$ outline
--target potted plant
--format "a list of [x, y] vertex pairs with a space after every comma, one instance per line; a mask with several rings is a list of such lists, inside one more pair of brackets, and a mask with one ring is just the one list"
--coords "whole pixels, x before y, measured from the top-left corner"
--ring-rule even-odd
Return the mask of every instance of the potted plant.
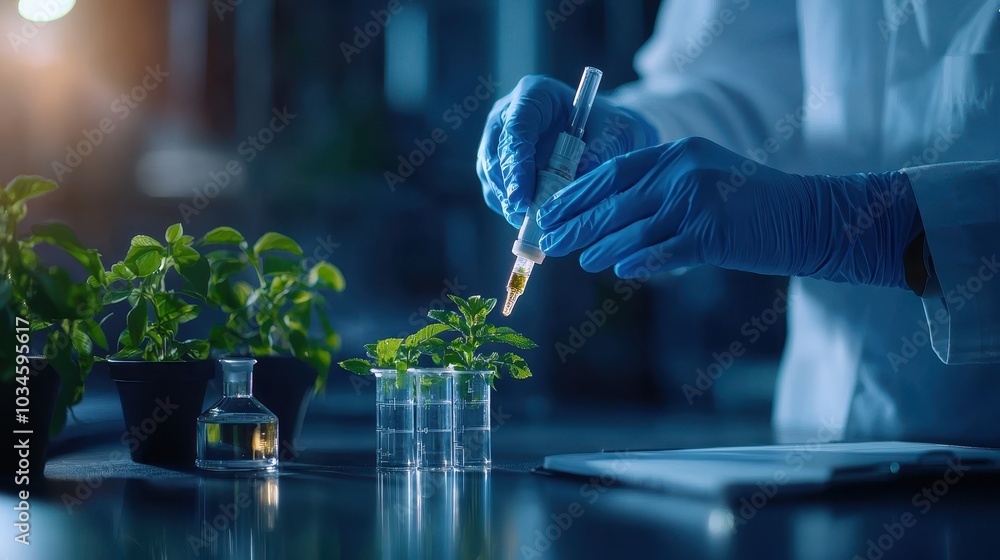
[[213, 350], [233, 355], [248, 354], [257, 359], [254, 375], [255, 396], [279, 418], [282, 460], [294, 459], [309, 400], [312, 394], [324, 388], [334, 351], [339, 347], [340, 340], [325, 310], [325, 294], [344, 290], [345, 282], [341, 271], [329, 262], [320, 261], [307, 269], [301, 247], [288, 236], [272, 232], [265, 233], [251, 245], [239, 231], [229, 227], [218, 227], [196, 242], [197, 247], [216, 247], [205, 255], [211, 267], [209, 295], [212, 302], [226, 314], [225, 322], [214, 327], [208, 337]]
[[[379, 378], [376, 387], [376, 403], [381, 408], [377, 427], [379, 438], [377, 466], [384, 468], [409, 468], [416, 460], [424, 468], [449, 468], [453, 464], [463, 469], [488, 469], [491, 463], [490, 440], [490, 391], [502, 370], [517, 380], [532, 376], [525, 359], [515, 352], [483, 351], [485, 345], [504, 344], [523, 350], [537, 347], [534, 342], [510, 328], [489, 324], [486, 319], [496, 304], [496, 300], [473, 296], [466, 300], [449, 294], [458, 310], [431, 310], [427, 315], [434, 323], [405, 338], [389, 338], [364, 346], [369, 359], [353, 358], [338, 363], [341, 367], [359, 375], [375, 374]], [[414, 446], [426, 455], [418, 459], [412, 456], [413, 445], [393, 441], [399, 434], [416, 433], [418, 438], [426, 437], [420, 402], [440, 399], [436, 404], [453, 404], [454, 450], [438, 448], [433, 457], [427, 452], [431, 445], [423, 444]], [[422, 357], [428, 357], [439, 368], [417, 368]], [[440, 336], [451, 333], [451, 341], [446, 341]]]
[[207, 360], [210, 344], [204, 339], [179, 337], [181, 326], [197, 317], [201, 309], [198, 303], [207, 300], [209, 264], [192, 245], [194, 237], [184, 234], [181, 224], [175, 224], [166, 229], [164, 244], [146, 235], [135, 235], [124, 259], [114, 265], [103, 275], [104, 302], [109, 305], [127, 305], [126, 326], [118, 338], [118, 350], [108, 358], [111, 378], [116, 382], [126, 423], [126, 433], [121, 440], [128, 445], [133, 461], [151, 464], [188, 466], [193, 464], [196, 452], [196, 419], [201, 412], [208, 380], [214, 376], [214, 362]]
[[[94, 363], [93, 348], [95, 344], [106, 349], [107, 344], [99, 324], [93, 319], [101, 307], [97, 291], [87, 282], [75, 282], [67, 271], [57, 266], [47, 266], [35, 249], [42, 245], [54, 246], [80, 263], [88, 273], [100, 278], [104, 272], [98, 251], [83, 247], [72, 229], [58, 221], [34, 225], [28, 235], [20, 235], [17, 228], [27, 213], [27, 201], [56, 190], [56, 183], [37, 176], [18, 176], [0, 190], [0, 341], [0, 390], [11, 408], [4, 421], [7, 435], [16, 430], [31, 430], [31, 434], [19, 435], [14, 439], [30, 438], [29, 452], [30, 472], [40, 474], [44, 461], [48, 439], [63, 428], [68, 410], [82, 399], [85, 380]], [[6, 464], [15, 467], [23, 454]]]

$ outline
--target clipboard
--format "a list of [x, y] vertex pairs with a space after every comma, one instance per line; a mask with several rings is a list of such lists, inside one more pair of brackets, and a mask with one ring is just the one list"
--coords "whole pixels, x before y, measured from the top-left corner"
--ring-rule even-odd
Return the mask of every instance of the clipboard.
[[818, 494], [835, 488], [916, 478], [942, 478], [948, 481], [962, 478], [969, 474], [1000, 473], [1000, 449], [979, 448], [936, 444], [891, 441], [856, 443], [821, 443], [649, 451], [612, 451], [548, 456], [544, 460], [542, 472], [594, 479], [605, 485], [617, 484], [661, 492], [713, 499], [732, 500], [759, 492], [792, 496]]

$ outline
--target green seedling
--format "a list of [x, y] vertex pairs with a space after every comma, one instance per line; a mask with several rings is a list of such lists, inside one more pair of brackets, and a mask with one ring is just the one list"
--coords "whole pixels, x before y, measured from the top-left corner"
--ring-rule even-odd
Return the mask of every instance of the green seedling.
[[[326, 304], [325, 293], [342, 292], [345, 287], [344, 277], [337, 267], [326, 261], [320, 261], [306, 269], [302, 248], [288, 236], [272, 232], [265, 233], [252, 245], [234, 228], [220, 227], [211, 231], [195, 243], [195, 247], [214, 246], [221, 247], [205, 254], [210, 265], [209, 297], [212, 304], [227, 314], [226, 322], [213, 328], [209, 336], [212, 349], [230, 353], [248, 350], [254, 356], [289, 355], [309, 363], [317, 372], [316, 392], [324, 387], [332, 360], [332, 351], [340, 347], [340, 338], [325, 310]], [[311, 334], [311, 327], [314, 317], [319, 321], [319, 334]]]
[[152, 362], [207, 359], [209, 348], [208, 340], [194, 338], [181, 340], [179, 336], [180, 325], [195, 319], [202, 308], [197, 304], [206, 302], [210, 272], [208, 263], [192, 245], [194, 238], [185, 234], [180, 223], [167, 227], [164, 244], [149, 236], [139, 235], [134, 237], [124, 260], [115, 264], [104, 275], [102, 285], [105, 291], [103, 298], [105, 304], [127, 303], [130, 309], [126, 317], [126, 327], [118, 338], [119, 350], [110, 357], [120, 359], [137, 358]]
[[[502, 370], [515, 379], [524, 379], [531, 376], [531, 372], [525, 360], [515, 352], [482, 352], [482, 346], [493, 344], [509, 345], [521, 350], [533, 349], [537, 346], [532, 340], [510, 328], [493, 325], [485, 320], [496, 304], [496, 299], [473, 296], [466, 300], [453, 295], [448, 295], [458, 310], [431, 310], [427, 316], [435, 322], [404, 339], [394, 338], [381, 340], [374, 344], [365, 345], [369, 360], [355, 358], [340, 362], [341, 367], [359, 375], [369, 374], [373, 368], [389, 368], [402, 372], [419, 365], [421, 357], [426, 356], [437, 366], [464, 370], [492, 371], [491, 384]], [[453, 333], [452, 339], [447, 342], [440, 337], [443, 333]]]

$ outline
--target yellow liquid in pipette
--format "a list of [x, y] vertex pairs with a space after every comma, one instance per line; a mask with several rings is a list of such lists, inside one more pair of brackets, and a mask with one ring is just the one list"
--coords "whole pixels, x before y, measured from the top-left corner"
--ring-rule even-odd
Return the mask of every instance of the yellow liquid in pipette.
[[528, 279], [528, 275], [514, 271], [511, 275], [507, 287], [507, 298], [504, 304], [502, 312], [503, 316], [509, 316], [512, 312], [515, 303], [517, 299], [524, 291]]

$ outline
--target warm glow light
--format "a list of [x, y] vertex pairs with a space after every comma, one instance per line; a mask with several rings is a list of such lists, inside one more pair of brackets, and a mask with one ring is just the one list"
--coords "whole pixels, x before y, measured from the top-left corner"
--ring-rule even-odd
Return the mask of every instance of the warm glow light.
[[19, 14], [24, 18], [30, 21], [37, 22], [50, 22], [61, 18], [70, 12], [75, 5], [76, 0], [19, 0], [18, 7]]

